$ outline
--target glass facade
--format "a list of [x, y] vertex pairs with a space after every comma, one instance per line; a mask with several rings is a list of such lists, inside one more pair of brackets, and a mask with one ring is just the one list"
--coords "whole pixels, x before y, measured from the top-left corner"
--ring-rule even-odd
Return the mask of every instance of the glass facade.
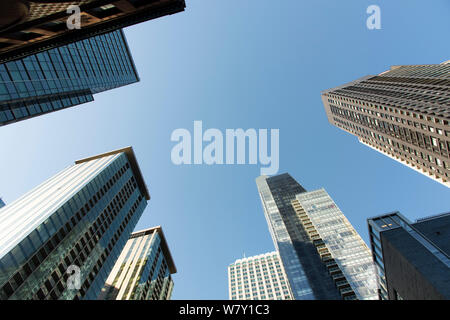
[[0, 210], [0, 299], [96, 299], [110, 271], [147, 204], [148, 192], [141, 187], [142, 178], [136, 167], [135, 158], [131, 157], [132, 148], [97, 156], [91, 159], [78, 161], [20, 198]]
[[379, 300], [389, 300], [388, 295], [385, 271], [380, 234], [382, 231], [400, 227], [406, 225], [410, 223], [407, 219], [397, 212], [395, 213], [389, 214], [382, 216], [368, 219], [369, 233], [371, 244], [372, 254], [373, 260], [375, 264], [377, 272], [377, 278], [379, 290]]
[[[398, 299], [403, 299], [394, 288], [393, 293], [389, 294], [389, 286], [392, 285], [386, 275], [386, 269], [385, 254], [382, 243], [381, 234], [386, 231], [391, 230], [396, 233], [403, 243], [405, 247], [395, 247], [404, 260], [408, 260], [408, 256], [411, 258], [410, 263], [426, 278], [428, 283], [433, 283], [436, 277], [447, 275], [447, 272], [441, 273], [440, 267], [447, 271], [450, 266], [450, 257], [448, 247], [448, 242], [446, 238], [440, 239], [441, 233], [447, 232], [450, 219], [450, 213], [443, 214], [420, 219], [413, 223], [398, 212], [391, 213], [367, 219], [368, 224], [373, 260], [377, 269], [377, 278], [379, 285], [379, 298], [383, 300]], [[419, 280], [413, 291], [406, 290], [405, 293], [414, 295], [419, 291], [423, 289]], [[411, 243], [415, 244], [414, 254], [410, 254], [412, 249], [408, 247]], [[445, 279], [438, 279], [437, 282], [443, 283], [448, 280], [448, 275]], [[423, 269], [423, 264], [429, 267]], [[422, 263], [422, 259], [427, 263]], [[448, 286], [444, 285], [448, 290]]]
[[323, 265], [316, 251], [292, 205], [291, 201], [295, 199], [296, 195], [307, 191], [288, 174], [282, 174], [271, 177], [261, 176], [256, 179], [258, 189], [262, 202], [264, 212], [275, 247], [279, 253], [292, 290], [293, 297], [297, 300], [309, 300], [320, 299], [328, 300], [341, 299], [341, 296]]
[[335, 261], [326, 263], [331, 275], [342, 273], [345, 278], [344, 282], [336, 281], [336, 285], [340, 288], [341, 294], [346, 297], [350, 298], [352, 289], [356, 299], [363, 300], [371, 300], [378, 299], [376, 273], [373, 263], [370, 250], [360, 236], [324, 189], [302, 193], [296, 196], [297, 204], [301, 207], [297, 207], [297, 211], [307, 216], [308, 224], [302, 221], [304, 225], [313, 238], [315, 233], [317, 244], [318, 252], [324, 257], [330, 254], [329, 258]]
[[229, 293], [230, 300], [292, 300], [293, 298], [285, 272], [278, 252], [277, 251], [246, 258], [238, 259], [228, 267]]
[[173, 290], [173, 281], [171, 274], [175, 273], [176, 269], [167, 246], [161, 227], [157, 227], [146, 230], [140, 231], [133, 233], [125, 246], [106, 282], [99, 299], [104, 300], [169, 300]]
[[10, 62], [5, 63], [0, 65], [0, 126], [94, 100], [93, 94], [140, 81], [137, 73], [122, 30], [118, 30], [105, 34], [96, 36]]
[[4, 207], [6, 205], [2, 199], [0, 197], [0, 208]]
[[370, 250], [324, 189], [308, 192], [288, 174], [283, 174], [271, 177], [260, 176], [256, 180], [264, 211], [275, 246], [279, 254], [289, 281], [294, 299], [299, 300], [331, 300], [378, 299], [377, 290], [376, 271], [371, 258]]

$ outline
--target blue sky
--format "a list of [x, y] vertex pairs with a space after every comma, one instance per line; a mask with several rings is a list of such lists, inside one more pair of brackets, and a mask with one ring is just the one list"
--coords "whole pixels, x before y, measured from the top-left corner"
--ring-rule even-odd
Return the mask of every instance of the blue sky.
[[[324, 187], [364, 239], [368, 241], [366, 218], [399, 209], [409, 219], [450, 211], [449, 189], [359, 143], [355, 137], [329, 125], [320, 98], [320, 91], [348, 82], [365, 75], [381, 73], [392, 65], [439, 63], [449, 59], [450, 2], [446, 0], [421, 1], [417, 0], [388, 1], [384, 0], [309, 1], [287, 0], [280, 2], [264, 0], [187, 0], [186, 12], [128, 27], [125, 31], [141, 80], [136, 84], [95, 95], [94, 102], [0, 128], [3, 153], [0, 159], [0, 195], [9, 203], [78, 159], [130, 145], [134, 148], [152, 198], [136, 229], [162, 225], [178, 270], [175, 278], [174, 299], [228, 299], [227, 266], [236, 259], [274, 250], [254, 181], [260, 172], [258, 165], [203, 165], [175, 166], [169, 157], [175, 143], [169, 140], [173, 130], [184, 127], [193, 133], [193, 120], [202, 120], [204, 129], [264, 128], [280, 130], [280, 173], [288, 172], [309, 191]], [[373, 3], [381, 7], [381, 30], [368, 30], [366, 8]]]

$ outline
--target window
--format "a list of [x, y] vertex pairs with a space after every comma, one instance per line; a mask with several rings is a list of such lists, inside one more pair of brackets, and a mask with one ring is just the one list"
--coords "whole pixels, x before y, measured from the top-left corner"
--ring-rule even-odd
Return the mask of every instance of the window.
[[435, 137], [431, 137], [431, 139], [433, 146], [438, 146], [438, 142], [436, 138]]

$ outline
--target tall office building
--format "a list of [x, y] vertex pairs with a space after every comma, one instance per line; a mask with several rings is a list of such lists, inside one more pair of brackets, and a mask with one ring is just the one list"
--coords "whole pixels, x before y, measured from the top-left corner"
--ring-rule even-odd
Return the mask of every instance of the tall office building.
[[276, 249], [279, 253], [291, 287], [294, 298], [298, 300], [376, 299], [376, 279], [368, 248], [326, 192], [322, 190], [308, 192], [288, 174], [282, 174], [272, 177], [260, 176], [256, 180], [265, 215]]
[[0, 197], [0, 208], [4, 207], [6, 205], [2, 199]]
[[132, 148], [128, 147], [123, 149], [76, 161], [74, 165], [68, 167], [15, 201], [0, 210], [0, 299], [96, 299], [116, 261], [144, 210], [150, 197], [145, 184]]
[[246, 258], [238, 259], [228, 267], [229, 300], [292, 300], [293, 298], [285, 272], [277, 251], [268, 253]]
[[99, 299], [104, 300], [169, 300], [171, 296], [174, 284], [171, 275], [177, 272], [174, 262], [161, 227], [156, 227], [132, 233], [107, 280], [100, 296]]
[[180, 12], [185, 9], [185, 0], [80, 0], [76, 1], [62, 0], [1, 0], [0, 5], [0, 63], [22, 58], [29, 55], [85, 39], [149, 20]]
[[91, 38], [47, 51], [18, 60], [0, 65], [0, 126], [87, 102], [93, 101], [93, 94], [140, 81], [137, 73], [122, 30], [112, 32]]
[[351, 134], [356, 135], [360, 142], [449, 187], [450, 171], [450, 60], [441, 64], [431, 65], [394, 66], [389, 70], [375, 76], [367, 76], [347, 84], [322, 92], [322, 99], [329, 122]]
[[450, 213], [437, 215], [417, 220], [413, 223], [398, 212], [391, 213], [368, 219], [368, 223], [373, 259], [378, 270], [379, 294], [381, 300], [450, 300]]
[[324, 189], [314, 191], [297, 194], [296, 199], [292, 201], [293, 206], [308, 237], [315, 247], [323, 263], [343, 298], [366, 300], [378, 300], [376, 270], [368, 247], [330, 196]]

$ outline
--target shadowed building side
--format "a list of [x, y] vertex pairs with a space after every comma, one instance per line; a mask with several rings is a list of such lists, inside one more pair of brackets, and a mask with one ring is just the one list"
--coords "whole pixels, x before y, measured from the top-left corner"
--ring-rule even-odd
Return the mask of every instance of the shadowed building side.
[[[0, 5], [0, 63], [21, 59], [27, 56], [99, 35], [107, 33], [139, 23], [184, 11], [185, 7], [185, 0], [75, 0], [71, 1], [49, 0], [1, 0]], [[77, 9], [68, 7], [77, 5]], [[74, 25], [79, 21], [79, 28]]]
[[373, 259], [378, 270], [379, 294], [381, 300], [450, 300], [450, 241], [450, 213], [446, 213], [419, 219], [414, 222], [410, 221], [398, 212], [391, 213], [368, 219], [368, 223]]

